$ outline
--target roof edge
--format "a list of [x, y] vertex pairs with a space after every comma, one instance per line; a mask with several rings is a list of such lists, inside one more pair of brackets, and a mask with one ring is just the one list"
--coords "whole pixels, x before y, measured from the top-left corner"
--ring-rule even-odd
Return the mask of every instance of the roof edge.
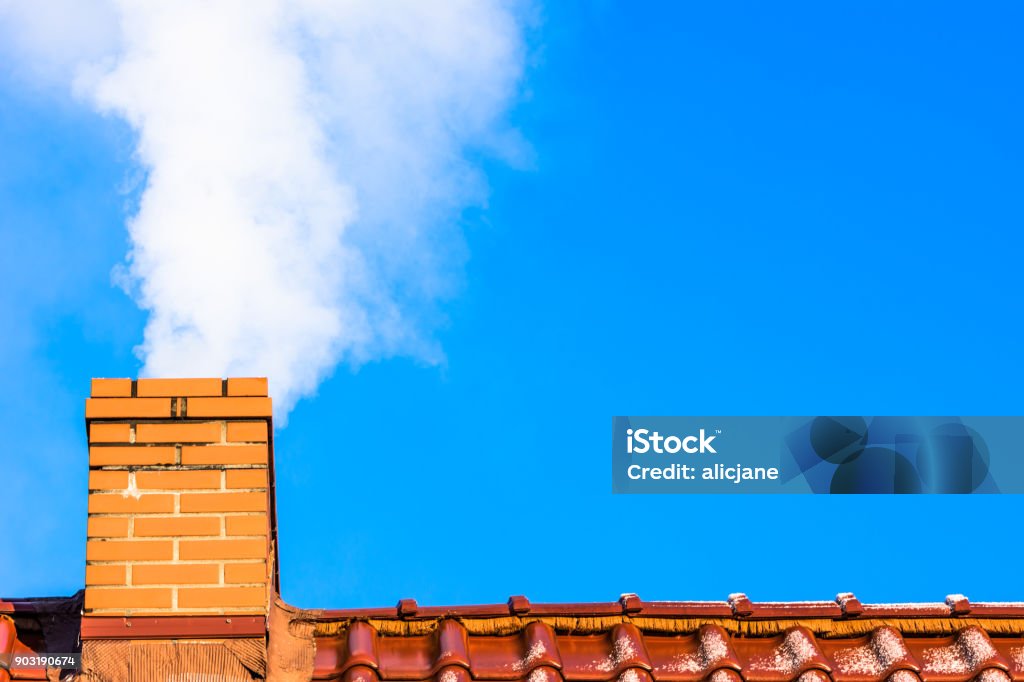
[[774, 602], [752, 602], [744, 594], [736, 593], [727, 601], [644, 601], [634, 594], [624, 594], [617, 602], [531, 604], [524, 596], [513, 596], [504, 604], [450, 606], [419, 606], [413, 599], [403, 599], [393, 608], [333, 609], [317, 610], [315, 619], [319, 621], [341, 620], [428, 621], [449, 617], [462, 619], [490, 619], [510, 616], [540, 618], [614, 618], [623, 616], [651, 619], [723, 619], [741, 622], [787, 620], [813, 620], [820, 619], [845, 621], [890, 619], [940, 619], [969, 617], [984, 619], [1024, 618], [1024, 602], [970, 602], [961, 595], [952, 595], [942, 602], [863, 604], [850, 593], [840, 593], [834, 601]]

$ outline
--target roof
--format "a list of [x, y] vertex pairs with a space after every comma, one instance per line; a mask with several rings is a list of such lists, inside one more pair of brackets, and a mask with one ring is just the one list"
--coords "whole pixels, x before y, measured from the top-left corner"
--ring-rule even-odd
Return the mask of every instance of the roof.
[[739, 593], [722, 602], [645, 602], [629, 594], [616, 602], [591, 604], [532, 604], [523, 597], [513, 597], [504, 605], [420, 608], [413, 600], [402, 600], [395, 608], [296, 612], [289, 615], [289, 630], [311, 629], [315, 647], [313, 679], [376, 682], [394, 680], [572, 682], [790, 682], [967, 682], [1004, 682], [1024, 680], [1024, 603], [973, 603], [957, 594], [943, 602], [907, 604], [862, 604], [853, 595], [843, 594], [829, 602], [754, 603]]
[[[960, 594], [935, 603], [863, 604], [852, 594], [842, 594], [832, 601], [796, 602], [752, 602], [741, 593], [719, 602], [647, 602], [632, 594], [606, 603], [534, 604], [519, 595], [502, 604], [448, 607], [422, 607], [408, 598], [389, 608], [302, 611], [277, 601], [270, 617], [268, 679], [361, 682], [419, 681], [450, 682], [1024, 682], [1024, 602], [972, 603]], [[0, 601], [0, 645], [24, 652], [76, 652], [82, 594], [70, 598]], [[12, 680], [47, 679], [43, 670], [15, 670]], [[155, 632], [156, 642], [132, 641], [131, 646], [164, 646]], [[126, 617], [124, 625], [134, 631], [133, 618]], [[263, 664], [253, 659], [253, 671]]]

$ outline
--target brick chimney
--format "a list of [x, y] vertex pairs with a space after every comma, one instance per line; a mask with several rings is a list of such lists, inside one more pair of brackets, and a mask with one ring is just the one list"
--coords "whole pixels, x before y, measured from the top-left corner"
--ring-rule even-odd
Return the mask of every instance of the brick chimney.
[[89, 449], [89, 489], [83, 639], [264, 637], [269, 605], [277, 591], [276, 528], [274, 513], [271, 405], [265, 378], [214, 379], [94, 379], [86, 408]]

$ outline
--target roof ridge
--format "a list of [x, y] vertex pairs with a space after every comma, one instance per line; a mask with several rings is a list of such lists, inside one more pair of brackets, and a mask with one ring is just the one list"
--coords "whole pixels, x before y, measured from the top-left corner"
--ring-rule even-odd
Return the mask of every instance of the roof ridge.
[[505, 603], [477, 605], [437, 606], [419, 606], [414, 599], [401, 599], [396, 607], [328, 609], [319, 612], [318, 620], [372, 619], [377, 620], [434, 620], [439, 618], [482, 619], [510, 616], [597, 618], [626, 615], [659, 618], [736, 618], [751, 620], [781, 619], [938, 618], [970, 616], [988, 618], [1024, 618], [1024, 602], [971, 602], [961, 594], [950, 595], [943, 601], [923, 602], [865, 603], [846, 591], [830, 601], [752, 601], [743, 593], [735, 593], [726, 601], [644, 601], [634, 594], [625, 594], [616, 602], [534, 603], [521, 596], [513, 596]]

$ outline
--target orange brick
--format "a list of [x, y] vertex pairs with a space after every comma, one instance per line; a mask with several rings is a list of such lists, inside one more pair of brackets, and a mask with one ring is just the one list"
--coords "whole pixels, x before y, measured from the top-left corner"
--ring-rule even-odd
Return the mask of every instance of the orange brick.
[[206, 493], [180, 494], [180, 509], [181, 513], [204, 512], [225, 512], [266, 511], [268, 504], [266, 493], [233, 492], [229, 493]]
[[139, 561], [170, 560], [173, 556], [173, 542], [169, 540], [165, 541], [139, 540], [110, 540], [106, 541], [87, 541], [86, 561]]
[[226, 446], [211, 445], [209, 446], [182, 446], [182, 464], [188, 465], [211, 464], [227, 465], [232, 464], [268, 464], [267, 445], [240, 445]]
[[112, 494], [90, 494], [88, 498], [88, 513], [93, 514], [104, 513], [111, 514], [174, 513], [174, 496], [170, 494], [143, 494], [139, 498], [114, 493]]
[[265, 562], [251, 563], [239, 564], [229, 563], [224, 565], [224, 578], [226, 583], [265, 583], [267, 579]]
[[94, 422], [89, 425], [89, 443], [102, 442], [118, 442], [127, 443], [130, 439], [130, 425], [126, 423], [106, 423]]
[[220, 580], [220, 569], [218, 564], [138, 564], [133, 566], [132, 573], [132, 585], [175, 584], [217, 584]]
[[139, 379], [137, 383], [137, 396], [142, 397], [174, 397], [197, 396], [222, 396], [222, 380], [218, 378], [178, 379], [169, 379], [151, 378], [149, 379]]
[[121, 397], [131, 397], [131, 379], [125, 378], [108, 379], [98, 378], [93, 378], [91, 384], [91, 393], [92, 397], [100, 398]]
[[171, 608], [172, 590], [168, 588], [94, 588], [86, 590], [85, 599], [85, 610], [120, 609], [140, 610], [145, 609]]
[[122, 518], [114, 517], [93, 517], [88, 519], [87, 537], [118, 537], [127, 538], [129, 533], [130, 519], [126, 517]]
[[235, 469], [225, 471], [227, 488], [267, 488], [268, 478], [267, 469]]
[[179, 540], [179, 558], [184, 561], [193, 560], [252, 559], [265, 559], [268, 550], [266, 541], [262, 539], [245, 540], [241, 539], [234, 539], [230, 540]]
[[186, 423], [138, 424], [136, 428], [136, 442], [143, 443], [178, 443], [201, 442], [206, 443], [219, 442], [221, 438], [221, 424], [217, 421], [207, 423]]
[[250, 516], [231, 516], [225, 517], [226, 529], [226, 534], [230, 536], [265, 536], [268, 531], [267, 515], [263, 514]]
[[227, 392], [228, 396], [268, 396], [268, 382], [266, 377], [261, 378], [227, 378]]
[[99, 398], [99, 399], [86, 399], [86, 419], [146, 418], [171, 418], [171, 401], [167, 398]]
[[190, 470], [188, 471], [140, 471], [136, 473], [136, 484], [141, 489], [179, 490], [192, 489], [221, 489], [221, 472], [216, 470]]
[[174, 447], [156, 446], [95, 446], [89, 448], [90, 466], [116, 466], [137, 465], [176, 464], [176, 451]]
[[189, 399], [187, 407], [187, 417], [193, 418], [272, 417], [271, 398], [263, 397], [231, 397], [221, 398], [206, 397]]
[[221, 522], [219, 517], [183, 517], [167, 518], [137, 517], [135, 521], [134, 530], [134, 537], [149, 537], [168, 536], [172, 537], [185, 536], [216, 536], [220, 535]]
[[129, 487], [129, 472], [125, 471], [115, 471], [93, 470], [89, 472], [88, 486], [89, 490], [123, 490]]
[[227, 440], [230, 442], [267, 442], [268, 429], [266, 421], [254, 422], [241, 422], [229, 421], [227, 424]]
[[248, 607], [263, 607], [267, 602], [267, 596], [266, 589], [262, 587], [219, 587], [217, 588], [179, 588], [178, 593], [178, 608], [185, 608]]
[[86, 576], [85, 583], [87, 586], [98, 585], [126, 585], [126, 565], [120, 564], [118, 565], [88, 565], [86, 568]]

